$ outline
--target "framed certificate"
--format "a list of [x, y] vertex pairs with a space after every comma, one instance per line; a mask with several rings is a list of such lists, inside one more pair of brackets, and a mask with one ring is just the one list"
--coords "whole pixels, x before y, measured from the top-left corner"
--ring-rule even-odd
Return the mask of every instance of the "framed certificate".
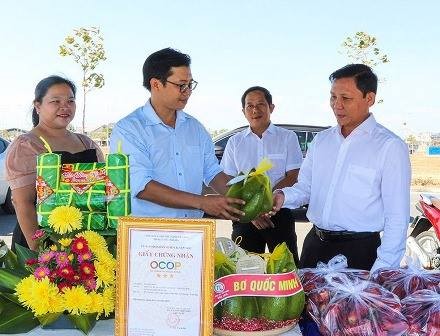
[[181, 336], [212, 335], [212, 313], [215, 230], [215, 219], [181, 219], [121, 217], [118, 226], [116, 308], [115, 317], [115, 335], [126, 336]]

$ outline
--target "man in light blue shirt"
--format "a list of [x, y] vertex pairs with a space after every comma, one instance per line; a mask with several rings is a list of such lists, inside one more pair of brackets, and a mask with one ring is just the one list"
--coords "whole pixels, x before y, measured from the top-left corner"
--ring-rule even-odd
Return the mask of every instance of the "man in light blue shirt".
[[[122, 141], [122, 151], [130, 156], [130, 183], [132, 198], [132, 216], [183, 218], [201, 218], [204, 212], [219, 218], [237, 220], [243, 213], [235, 208], [233, 204], [243, 204], [244, 201], [223, 196], [227, 189], [226, 184], [230, 178], [222, 172], [214, 153], [214, 147], [210, 136], [200, 122], [183, 111], [193, 90], [197, 87], [197, 82], [193, 80], [190, 67], [190, 57], [170, 48], [166, 48], [151, 54], [146, 60], [143, 67], [143, 84], [151, 93], [151, 97], [144, 106], [139, 108], [118, 122], [113, 129], [110, 140], [111, 151], [115, 152], [119, 141]], [[222, 195], [201, 196], [203, 182]]]

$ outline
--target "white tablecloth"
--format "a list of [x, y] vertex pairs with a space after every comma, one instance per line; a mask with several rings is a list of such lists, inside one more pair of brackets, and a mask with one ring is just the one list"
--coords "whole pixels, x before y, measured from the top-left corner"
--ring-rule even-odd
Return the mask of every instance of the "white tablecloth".
[[[16, 335], [39, 336], [84, 336], [81, 332], [77, 330], [67, 329], [53, 329], [55, 330], [47, 329], [43, 329], [40, 326], [25, 334], [14, 334]], [[109, 336], [114, 335], [114, 320], [99, 320], [89, 334], [89, 336]], [[301, 333], [298, 327], [295, 328], [286, 333], [282, 334], [282, 336], [301, 336]]]

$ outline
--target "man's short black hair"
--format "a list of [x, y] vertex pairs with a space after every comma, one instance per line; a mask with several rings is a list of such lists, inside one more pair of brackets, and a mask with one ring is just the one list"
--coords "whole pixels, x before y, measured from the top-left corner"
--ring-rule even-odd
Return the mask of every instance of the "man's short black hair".
[[249, 88], [243, 93], [243, 94], [241, 98], [242, 108], [246, 107], [245, 106], [245, 99], [248, 93], [252, 92], [253, 91], [260, 91], [264, 94], [265, 98], [265, 99], [269, 105], [272, 105], [272, 96], [270, 92], [266, 88], [259, 86], [254, 86]]
[[362, 64], [349, 64], [335, 71], [329, 76], [329, 81], [333, 82], [338, 79], [343, 78], [354, 78], [357, 88], [362, 92], [364, 97], [369, 92], [377, 93], [377, 87], [378, 79], [376, 75], [369, 66]]
[[171, 67], [177, 67], [184, 66], [189, 67], [191, 62], [190, 56], [182, 53], [174, 49], [170, 48], [164, 48], [166, 49], [159, 50], [148, 56], [144, 63], [143, 68], [143, 86], [150, 91], [151, 91], [150, 79], [154, 78], [158, 79], [165, 85], [167, 79], [171, 74]]

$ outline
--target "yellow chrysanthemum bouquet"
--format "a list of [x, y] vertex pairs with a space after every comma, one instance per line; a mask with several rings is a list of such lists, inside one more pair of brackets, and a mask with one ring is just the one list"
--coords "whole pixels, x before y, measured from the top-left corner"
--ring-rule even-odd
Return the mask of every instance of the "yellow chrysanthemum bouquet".
[[114, 310], [116, 260], [109, 251], [105, 239], [99, 234], [93, 231], [81, 231], [82, 214], [79, 209], [69, 206], [61, 206], [54, 209], [51, 213], [48, 220], [49, 226], [46, 230], [38, 230], [33, 238], [38, 241], [39, 249], [38, 253], [17, 245], [17, 262], [8, 269], [0, 269], [0, 333], [14, 333], [28, 331], [40, 324], [44, 327], [63, 317], [67, 317], [73, 325], [84, 333], [88, 333], [100, 317], [108, 317]]

